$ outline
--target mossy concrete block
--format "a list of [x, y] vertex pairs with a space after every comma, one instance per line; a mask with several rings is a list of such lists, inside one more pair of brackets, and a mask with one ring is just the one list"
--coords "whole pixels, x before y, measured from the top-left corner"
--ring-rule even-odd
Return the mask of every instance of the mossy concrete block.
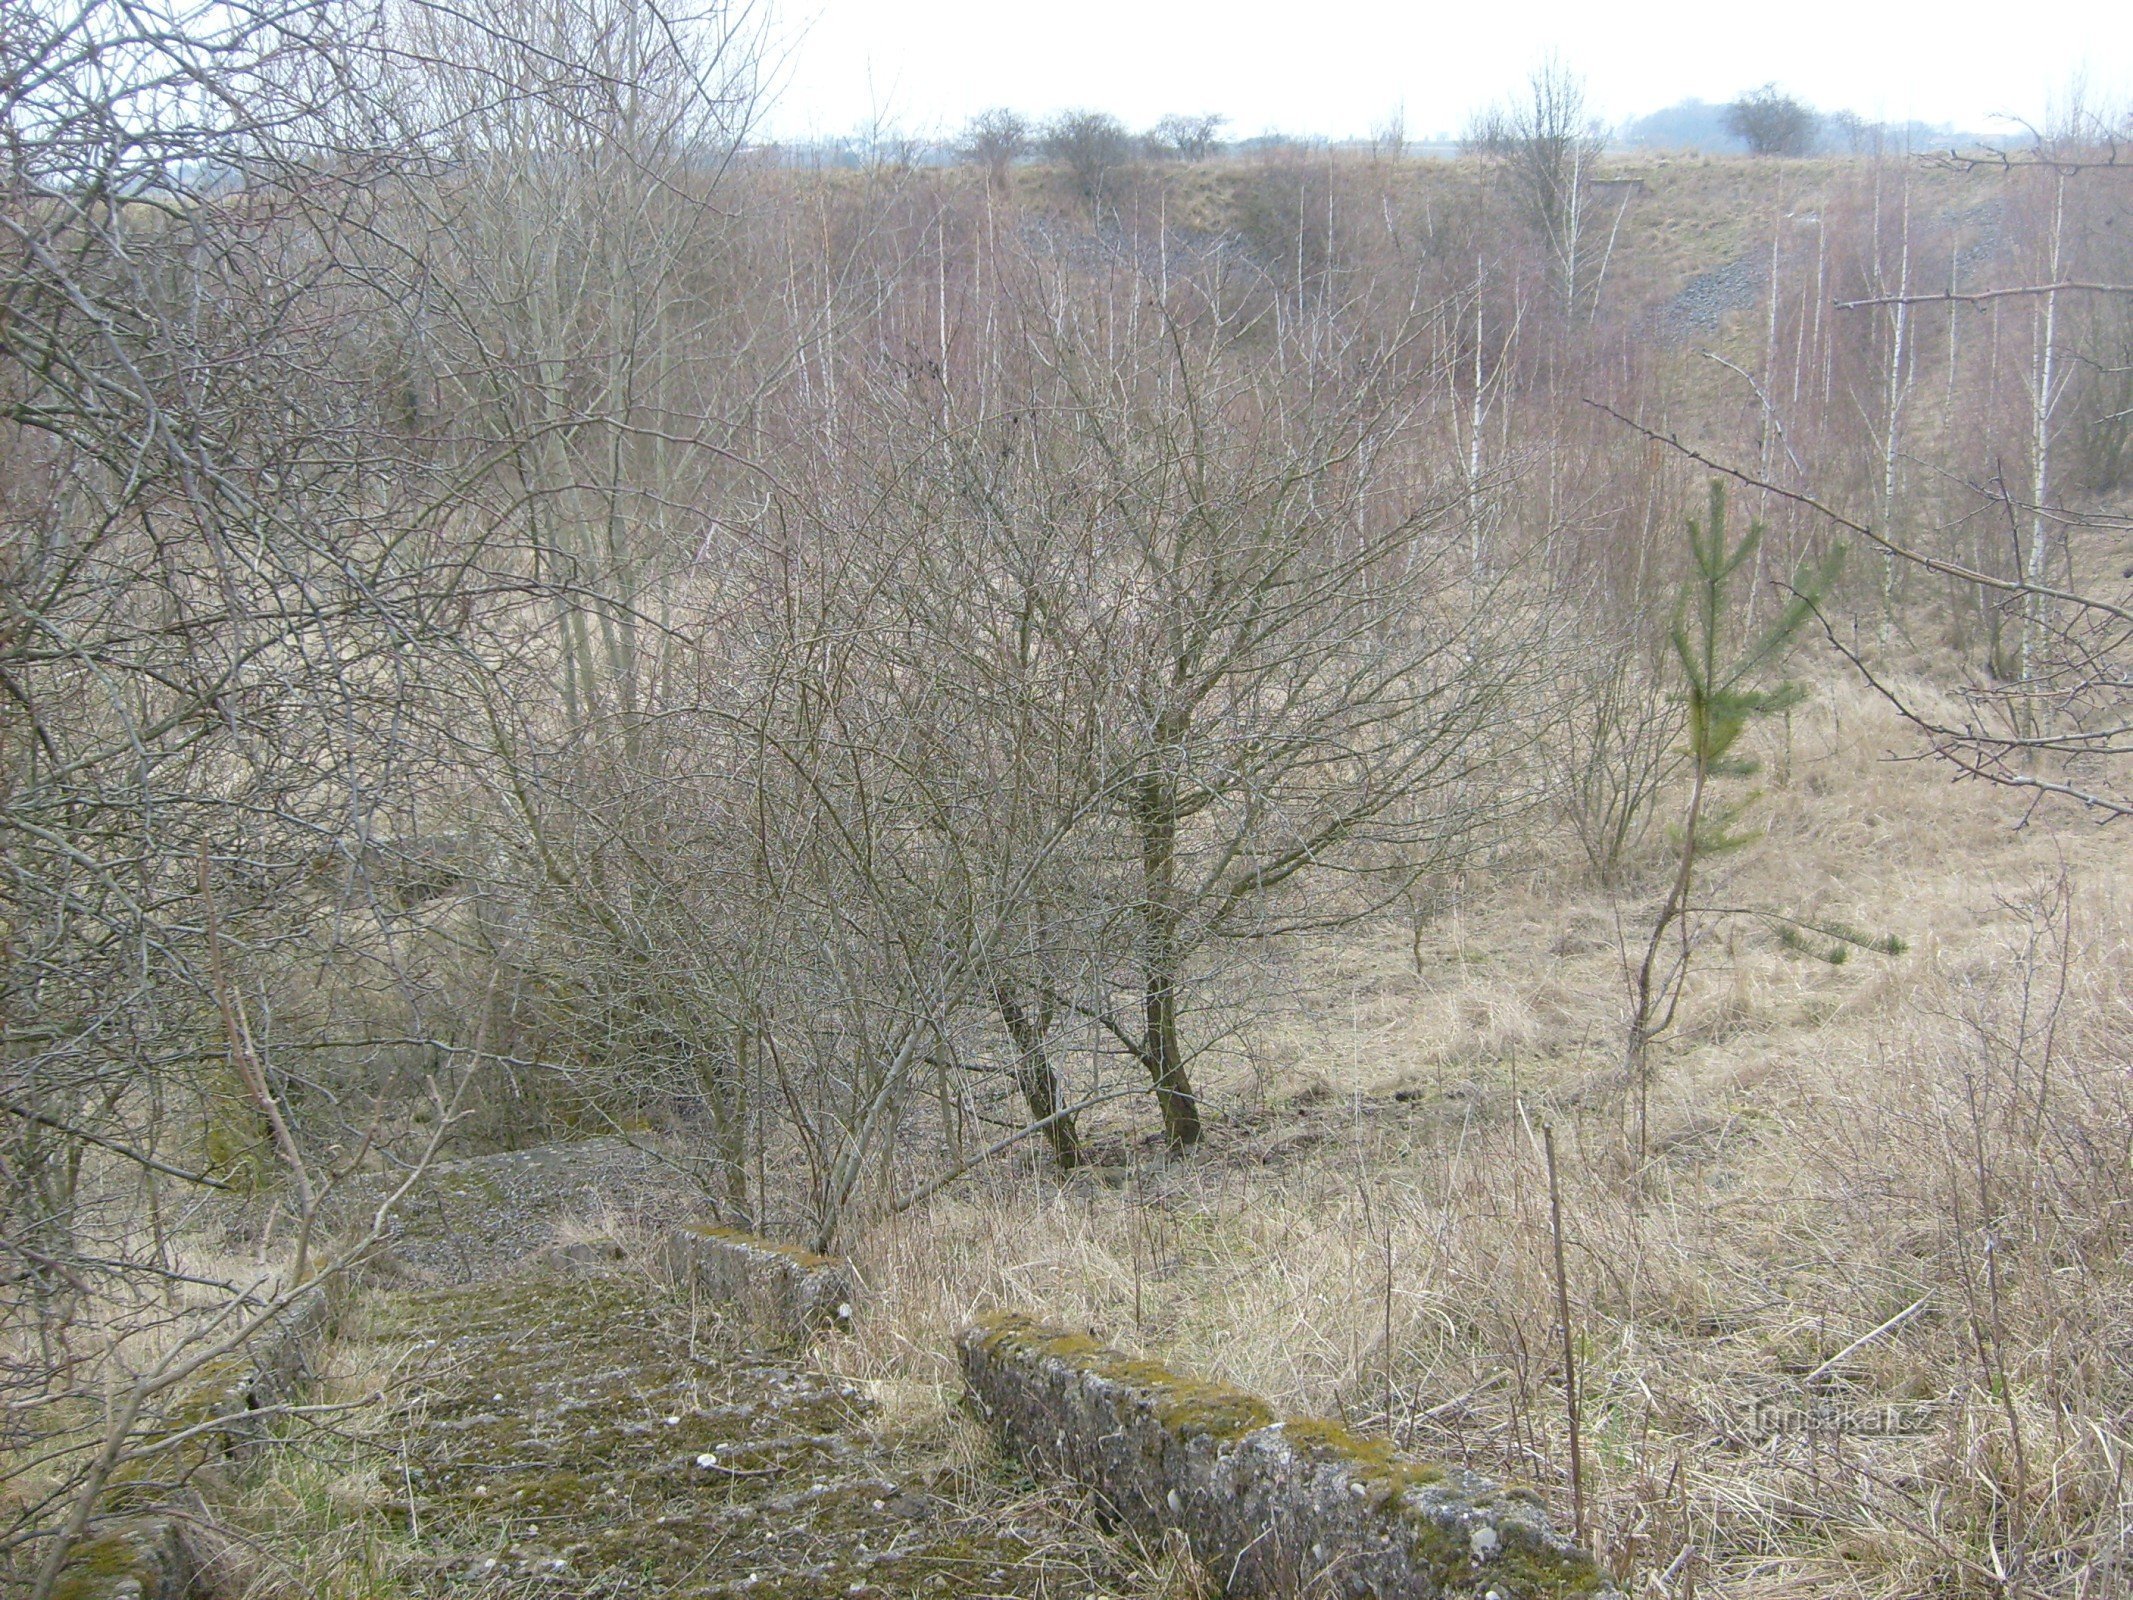
[[139, 1518], [108, 1527], [79, 1543], [62, 1569], [53, 1592], [53, 1600], [188, 1600], [197, 1578], [197, 1565], [177, 1523], [163, 1518]]
[[1537, 1497], [1459, 1469], [1433, 1466], [1314, 1418], [1279, 1419], [1261, 1398], [1228, 1386], [1181, 1377], [1152, 1362], [1132, 1360], [1090, 1338], [1003, 1313], [983, 1320], [963, 1333], [958, 1346], [968, 1390], [998, 1434], [1033, 1470], [1066, 1478], [1093, 1493], [1107, 1511], [1149, 1539], [1178, 1528], [1226, 1594], [1544, 1600], [1613, 1593], [1591, 1559], [1554, 1535]]
[[707, 1226], [677, 1228], [668, 1237], [664, 1251], [667, 1270], [678, 1280], [689, 1284], [730, 1310], [740, 1324], [776, 1342], [804, 1342], [822, 1330], [847, 1328], [852, 1320], [853, 1282], [846, 1267], [808, 1251], [731, 1229]]
[[316, 1353], [332, 1329], [335, 1303], [325, 1283], [313, 1283], [294, 1295], [276, 1318], [258, 1331], [243, 1350], [204, 1369], [193, 1397], [181, 1405], [175, 1420], [180, 1427], [219, 1418], [214, 1434], [230, 1455], [266, 1441], [271, 1419], [300, 1398], [303, 1390], [314, 1378]]

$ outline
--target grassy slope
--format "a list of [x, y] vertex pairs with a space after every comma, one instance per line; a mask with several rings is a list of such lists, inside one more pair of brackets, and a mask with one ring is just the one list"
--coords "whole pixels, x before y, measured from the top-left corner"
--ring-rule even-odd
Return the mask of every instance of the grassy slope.
[[[2133, 934], [2132, 839], [2059, 815], [2020, 829], [2005, 799], [1887, 755], [1909, 749], [1902, 728], [1853, 685], [1833, 678], [1795, 723], [1788, 778], [1763, 805], [1768, 841], [1729, 868], [1728, 900], [1838, 917], [1904, 937], [1910, 953], [1829, 967], [1793, 956], [1749, 923], [1716, 930], [1662, 1065], [1650, 1167], [1631, 1171], [1629, 1108], [1613, 1077], [1623, 1005], [1622, 952], [1656, 881], [1657, 859], [1617, 897], [1599, 889], [1551, 842], [1522, 877], [1474, 882], [1419, 928], [1393, 923], [1290, 951], [1264, 1019], [1209, 1081], [1216, 1121], [1206, 1157], [1170, 1165], [1125, 1122], [1098, 1133], [1111, 1164], [1064, 1184], [1001, 1170], [857, 1241], [871, 1307], [858, 1339], [831, 1348], [834, 1367], [869, 1384], [883, 1428], [935, 1435], [954, 1393], [948, 1338], [972, 1310], [1031, 1305], [1302, 1409], [1387, 1427], [1417, 1448], [1538, 1484], [1567, 1523], [1567, 1457], [1540, 1126], [1558, 1131], [1586, 1449], [1604, 1555], [1648, 1593], [1755, 1596], [1985, 1594], [2013, 1567], [2025, 1592], [2103, 1595], [2133, 1586], [2122, 1566], [2133, 1336], [2122, 950]], [[1836, 163], [1625, 164], [1649, 186], [1625, 211], [1610, 282], [1635, 304], [1661, 305], [1700, 274], [1767, 251], [1774, 217], [1820, 206], [1841, 174]], [[1867, 1401], [1931, 1401], [1930, 1432], [1894, 1440], [1748, 1436], [1744, 1413], [1839, 1356], [1820, 1391]], [[302, 1462], [260, 1490], [344, 1502], [344, 1537], [375, 1546], [373, 1475], [304, 1484]], [[1220, 226], [1244, 173], [1216, 167], [1177, 175], [1186, 225]], [[340, 1592], [407, 1593], [405, 1551], [392, 1539], [370, 1574]], [[1684, 411], [1719, 403], [1731, 379], [1683, 354]], [[1760, 330], [1737, 314], [1712, 342], [1752, 364]], [[1419, 164], [1418, 190], [1468, 181], [1450, 167]], [[1928, 176], [1932, 206], [1965, 201], [1953, 179]]]
[[[1603, 1551], [1626, 1574], [1673, 1573], [1662, 1592], [1761, 1596], [1986, 1593], [2010, 1565], [2041, 1592], [2107, 1593], [2126, 1518], [2119, 1481], [2133, 1336], [2122, 951], [2133, 930], [2126, 836], [2057, 817], [2022, 828], [2002, 797], [1888, 755], [1907, 749], [1902, 729], [1858, 690], [1838, 684], [1795, 724], [1790, 781], [1764, 802], [1768, 840], [1727, 869], [1726, 900], [1831, 915], [1904, 936], [1910, 952], [1829, 966], [1791, 954], [1747, 923], [1716, 932], [1663, 1060], [1650, 1168], [1635, 1176], [1627, 1104], [1612, 1076], [1622, 1008], [1621, 950], [1650, 884], [1612, 898], [1563, 864], [1447, 909], [1420, 932], [1393, 926], [1319, 943], [1295, 955], [1293, 1003], [1252, 1042], [1262, 1071], [1233, 1070], [1213, 1094], [1222, 1111], [1207, 1158], [1175, 1167], [1136, 1146], [1131, 1167], [1038, 1186], [1007, 1176], [880, 1229], [858, 1251], [880, 1309], [845, 1365], [916, 1414], [946, 1395], [945, 1336], [973, 1306], [1041, 1305], [1295, 1406], [1386, 1425], [1418, 1447], [1540, 1484], [1567, 1515], [1566, 1443], [1539, 1127], [1552, 1122], [1562, 1148], [1571, 1290]], [[1749, 1404], [1789, 1396], [1831, 1358], [1812, 1392], [1869, 1405], [1918, 1401], [1921, 1434], [1896, 1439], [1749, 1436]]]

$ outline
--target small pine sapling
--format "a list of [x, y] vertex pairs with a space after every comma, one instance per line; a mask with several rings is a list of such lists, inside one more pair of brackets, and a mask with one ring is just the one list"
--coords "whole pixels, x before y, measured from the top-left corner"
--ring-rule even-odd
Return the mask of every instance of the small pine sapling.
[[[1676, 863], [1630, 982], [1631, 1012], [1626, 1042], [1626, 1078], [1637, 1094], [1637, 1160], [1640, 1171], [1646, 1158], [1653, 1043], [1675, 1020], [1693, 956], [1698, 909], [1691, 900], [1700, 867], [1714, 858], [1738, 852], [1761, 835], [1743, 827], [1743, 818], [1761, 794], [1753, 790], [1723, 799], [1714, 784], [1755, 775], [1757, 762], [1736, 748], [1751, 723], [1787, 712], [1806, 698], [1802, 686], [1771, 674], [1790, 652], [1841, 568], [1841, 547], [1820, 562], [1802, 563], [1778, 616], [1736, 646], [1727, 629], [1736, 578], [1753, 561], [1765, 529], [1754, 522], [1736, 543], [1728, 543], [1724, 484], [1712, 480], [1706, 519], [1686, 518], [1691, 568], [1681, 587], [1669, 638], [1682, 670], [1689, 787], [1681, 822], [1674, 836]], [[1815, 929], [1843, 941], [1833, 929]]]

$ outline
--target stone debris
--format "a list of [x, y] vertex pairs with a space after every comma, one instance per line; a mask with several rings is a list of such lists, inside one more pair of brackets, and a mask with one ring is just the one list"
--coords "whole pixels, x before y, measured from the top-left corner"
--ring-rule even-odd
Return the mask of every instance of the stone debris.
[[[669, 1227], [700, 1213], [701, 1201], [670, 1164], [618, 1137], [598, 1137], [437, 1164], [400, 1203], [392, 1221], [381, 1275], [432, 1283], [469, 1283], [559, 1264], [549, 1255], [563, 1226], [610, 1217], [640, 1226]], [[328, 1220], [346, 1232], [368, 1228], [371, 1210], [399, 1181], [388, 1175], [367, 1174], [332, 1197]]]
[[1750, 254], [1698, 274], [1689, 280], [1658, 315], [1662, 330], [1679, 338], [1715, 335], [1728, 315], [1757, 305], [1768, 279], [1767, 252], [1762, 256]]

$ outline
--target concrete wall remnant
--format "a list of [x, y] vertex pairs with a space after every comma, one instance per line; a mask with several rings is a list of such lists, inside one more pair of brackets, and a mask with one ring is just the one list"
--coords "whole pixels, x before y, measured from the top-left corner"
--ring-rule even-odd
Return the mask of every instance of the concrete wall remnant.
[[853, 1283], [846, 1267], [806, 1250], [723, 1227], [691, 1226], [674, 1230], [668, 1237], [664, 1251], [667, 1270], [679, 1281], [692, 1284], [733, 1311], [741, 1324], [775, 1341], [799, 1343], [826, 1329], [848, 1329], [852, 1321]]
[[142, 1517], [107, 1526], [78, 1545], [59, 1574], [52, 1600], [185, 1600], [192, 1594], [197, 1576], [196, 1562], [178, 1524], [171, 1519]]
[[1033, 1470], [1065, 1477], [1094, 1494], [1102, 1507], [1147, 1538], [1178, 1528], [1227, 1596], [1319, 1595], [1390, 1600], [1558, 1600], [1615, 1593], [1590, 1558], [1553, 1533], [1537, 1496], [1456, 1468], [1434, 1466], [1315, 1418], [1280, 1419], [1261, 1398], [1226, 1385], [1181, 1377], [1153, 1362], [1134, 1360], [1089, 1338], [1004, 1312], [983, 1319], [960, 1335], [959, 1352], [968, 1390], [996, 1432]]
[[267, 1441], [270, 1420], [301, 1397], [302, 1390], [314, 1378], [314, 1356], [333, 1325], [334, 1301], [325, 1283], [314, 1283], [294, 1294], [279, 1315], [229, 1361], [213, 1363], [202, 1372], [202, 1387], [180, 1411], [177, 1421], [186, 1426], [215, 1418], [221, 1447], [232, 1455]]

